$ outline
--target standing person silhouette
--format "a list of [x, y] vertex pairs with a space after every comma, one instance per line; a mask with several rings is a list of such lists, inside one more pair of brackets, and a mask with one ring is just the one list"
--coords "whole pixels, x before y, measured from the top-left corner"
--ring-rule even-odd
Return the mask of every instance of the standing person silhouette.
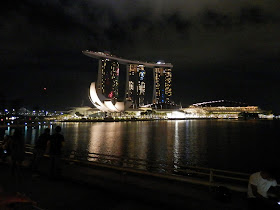
[[47, 127], [44, 131], [44, 133], [40, 135], [35, 143], [35, 148], [33, 156], [32, 169], [32, 171], [38, 173], [38, 168], [40, 163], [42, 159], [44, 154], [45, 154], [47, 147], [47, 143], [50, 139], [50, 129], [48, 128]]
[[61, 175], [61, 164], [62, 148], [64, 144], [64, 137], [61, 133], [60, 135], [61, 129], [60, 125], [55, 128], [55, 133], [51, 135], [50, 139], [48, 142], [49, 151], [50, 159], [50, 177], [54, 179], [56, 179], [60, 177]]
[[13, 135], [12, 135], [10, 144], [11, 158], [11, 169], [12, 175], [15, 175], [17, 180], [18, 181], [19, 181], [22, 175], [21, 172], [21, 166], [24, 159], [25, 153], [25, 145], [24, 140], [21, 133], [20, 129], [16, 128]]

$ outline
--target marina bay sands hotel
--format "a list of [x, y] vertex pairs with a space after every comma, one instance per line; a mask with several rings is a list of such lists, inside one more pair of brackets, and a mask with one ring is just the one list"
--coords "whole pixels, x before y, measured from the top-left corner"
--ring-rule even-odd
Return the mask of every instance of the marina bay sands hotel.
[[170, 63], [166, 63], [162, 62], [152, 63], [130, 60], [114, 56], [109, 53], [97, 52], [87, 50], [82, 52], [85, 55], [98, 60], [98, 76], [96, 82], [92, 82], [90, 86], [89, 97], [94, 106], [105, 112], [121, 112], [132, 108], [136, 109], [150, 105], [151, 106], [161, 106], [171, 104], [172, 90], [171, 84], [172, 80], [172, 69], [173, 65]]

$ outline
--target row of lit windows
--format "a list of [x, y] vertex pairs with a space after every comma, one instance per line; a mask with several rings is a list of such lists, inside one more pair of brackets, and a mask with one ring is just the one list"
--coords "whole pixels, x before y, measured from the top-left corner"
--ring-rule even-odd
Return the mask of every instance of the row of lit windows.
[[106, 69], [107, 63], [107, 61], [111, 61], [108, 59], [104, 60], [100, 60], [102, 61], [101, 66], [101, 85], [102, 93], [105, 93], [105, 88], [106, 84], [105, 83], [107, 79], [110, 79], [111, 81], [111, 90], [112, 90], [109, 95], [115, 98], [118, 96], [118, 85], [119, 87], [118, 78], [119, 66], [118, 62], [112, 62], [109, 68], [110, 68], [110, 70]]
[[[145, 96], [145, 88], [146, 90], [144, 79], [146, 74], [144, 66], [131, 64], [128, 68], [129, 72], [129, 76], [128, 91], [127, 90], [128, 97], [139, 94]], [[163, 68], [157, 67], [159, 68], [154, 68], [154, 72], [156, 95], [157, 99], [166, 97], [166, 100], [169, 100], [169, 96], [173, 95], [171, 87], [172, 76], [171, 69], [167, 68]], [[119, 73], [119, 62], [112, 62], [110, 68], [111, 70], [108, 72], [106, 72], [106, 68], [107, 62], [111, 60], [107, 59], [102, 61], [102, 65], [101, 69], [102, 77], [101, 79], [102, 83], [102, 89], [104, 92], [105, 86], [105, 79], [106, 73], [110, 75], [110, 79], [112, 83], [112, 90], [117, 97], [119, 82], [118, 83]], [[134, 73], [139, 72], [137, 76]], [[137, 82], [137, 86], [135, 86], [135, 82]], [[165, 91], [161, 93], [161, 89]], [[164, 86], [164, 90], [163, 87], [161, 87]]]

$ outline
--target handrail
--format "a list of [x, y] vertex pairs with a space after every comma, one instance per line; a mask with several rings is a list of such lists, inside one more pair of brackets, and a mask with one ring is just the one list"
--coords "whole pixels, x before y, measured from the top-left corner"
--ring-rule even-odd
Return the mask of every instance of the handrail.
[[250, 174], [241, 172], [231, 171], [218, 169], [208, 168], [196, 166], [191, 166], [181, 165], [177, 165], [180, 167], [193, 168], [198, 169], [207, 170], [211, 169], [212, 171], [226, 173], [234, 174], [239, 175], [250, 176]]
[[[131, 169], [140, 171], [144, 172], [145, 171], [153, 173], [170, 175], [170, 176], [194, 178], [200, 180], [208, 180], [208, 184], [219, 183], [232, 183], [232, 182], [236, 185], [245, 187], [248, 182], [250, 174], [241, 172], [232, 171], [217, 169], [203, 167], [197, 166], [192, 166], [173, 163], [169, 163], [161, 161], [151, 161], [144, 159], [131, 158], [129, 157], [112, 155], [96, 153], [84, 153], [73, 150], [64, 151], [66, 161], [67, 160], [89, 164], [92, 163], [99, 163], [107, 165], [127, 169]], [[26, 153], [31, 154], [35, 145], [25, 144]]]
[[191, 166], [178, 164], [174, 163], [172, 164], [160, 161], [151, 161], [143, 159], [132, 158], [120, 156], [103, 154], [95, 153], [89, 153], [86, 155], [79, 155], [79, 151], [71, 150], [69, 155], [70, 159], [76, 159], [76, 160], [92, 162], [91, 159], [92, 159], [96, 162], [124, 168], [128, 168], [137, 169], [143, 171], [151, 171], [155, 173], [162, 173], [175, 176], [192, 177], [205, 180], [208, 176], [208, 182], [213, 183], [222, 182], [221, 179], [226, 181], [227, 183], [232, 182], [238, 182], [239, 187], [241, 185], [246, 186], [249, 179], [250, 174], [241, 172], [232, 171], [217, 169], [195, 166]]

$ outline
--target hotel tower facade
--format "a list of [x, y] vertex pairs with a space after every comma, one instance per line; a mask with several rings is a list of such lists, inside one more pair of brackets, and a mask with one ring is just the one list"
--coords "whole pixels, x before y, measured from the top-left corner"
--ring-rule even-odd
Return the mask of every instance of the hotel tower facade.
[[[162, 62], [152, 63], [130, 60], [117, 57], [108, 53], [88, 51], [83, 51], [83, 54], [92, 58], [98, 59], [99, 64], [98, 69], [98, 76], [96, 82], [91, 83], [89, 97], [92, 103], [100, 110], [106, 112], [121, 112], [132, 108], [134, 109], [151, 104], [170, 104], [172, 97], [172, 64]], [[124, 84], [124, 90], [121, 90], [120, 83]], [[121, 69], [125, 69], [122, 72]], [[119, 75], [124, 74], [126, 75]]]

